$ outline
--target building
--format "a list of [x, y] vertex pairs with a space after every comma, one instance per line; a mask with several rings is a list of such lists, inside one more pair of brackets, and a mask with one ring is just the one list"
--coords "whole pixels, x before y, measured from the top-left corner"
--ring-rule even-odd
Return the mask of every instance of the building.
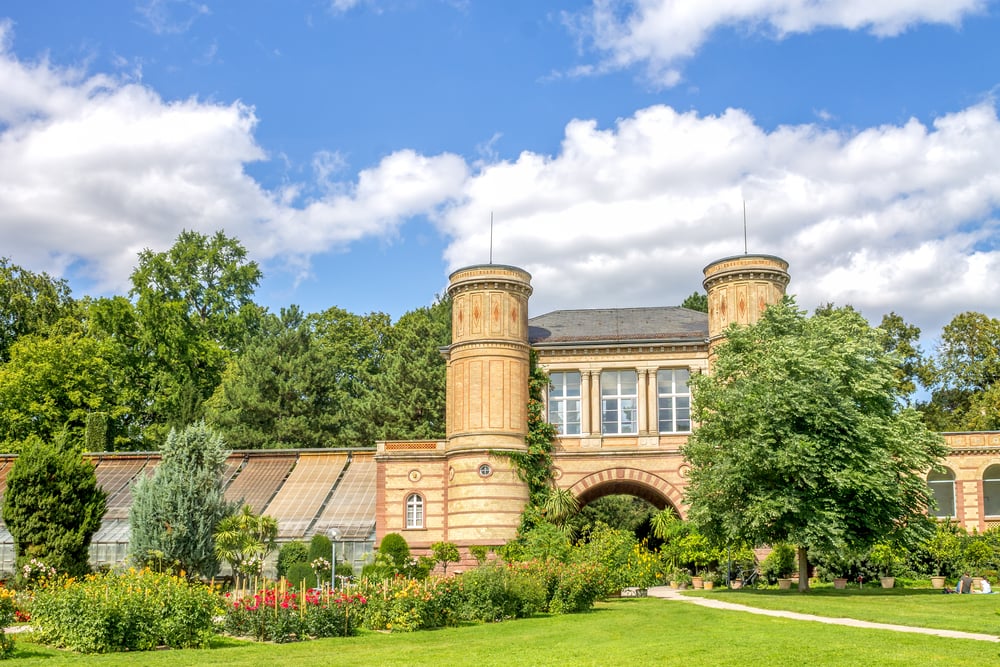
[[[516, 267], [489, 264], [460, 269], [450, 276], [449, 294], [453, 300], [452, 343], [447, 350], [447, 437], [440, 441], [379, 443], [377, 456], [378, 492], [375, 539], [396, 531], [418, 552], [441, 540], [464, 546], [502, 544], [514, 537], [528, 491], [503, 453], [525, 449], [527, 383], [531, 351], [551, 378], [546, 407], [549, 421], [560, 428], [554, 454], [554, 475], [557, 486], [570, 489], [582, 506], [605, 495], [626, 494], [641, 497], [660, 509], [670, 505], [682, 516], [686, 468], [680, 449], [691, 432], [689, 376], [709, 370], [712, 353], [729, 324], [754, 324], [767, 306], [782, 299], [789, 281], [788, 263], [775, 256], [750, 254], [717, 260], [704, 268], [704, 285], [708, 299], [708, 314], [677, 307], [629, 308], [555, 311], [529, 319], [530, 275]], [[1000, 433], [944, 434], [952, 450], [944, 472], [932, 472], [927, 480], [938, 501], [940, 517], [953, 517], [968, 529], [981, 531], [1000, 523]]]

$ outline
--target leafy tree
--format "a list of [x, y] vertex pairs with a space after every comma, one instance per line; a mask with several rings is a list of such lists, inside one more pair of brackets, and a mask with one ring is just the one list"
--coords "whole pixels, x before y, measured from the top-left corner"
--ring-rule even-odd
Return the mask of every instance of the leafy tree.
[[68, 284], [65, 280], [53, 278], [46, 273], [34, 273], [15, 264], [5, 257], [0, 257], [0, 364], [8, 361], [10, 348], [22, 336], [42, 333], [46, 328], [60, 319], [71, 309], [73, 302]]
[[315, 338], [315, 344], [331, 370], [330, 378], [337, 390], [336, 401], [332, 407], [339, 422], [336, 438], [329, 446], [373, 446], [377, 434], [378, 414], [374, 420], [367, 407], [373, 399], [376, 386], [381, 383], [381, 376], [391, 325], [390, 317], [383, 313], [373, 313], [363, 316], [355, 315], [336, 306], [321, 313], [312, 315], [308, 319]]
[[926, 371], [926, 367], [919, 341], [921, 331], [918, 327], [908, 324], [895, 311], [883, 316], [877, 331], [880, 337], [883, 350], [889, 353], [895, 353], [898, 357], [898, 365], [894, 372], [899, 386], [900, 393], [905, 397], [911, 396], [917, 389], [917, 384]]
[[689, 516], [705, 534], [720, 545], [748, 542], [757, 545], [787, 542], [799, 546], [800, 588], [808, 588], [807, 557], [809, 548], [827, 552], [843, 546], [869, 545], [899, 530], [925, 530], [924, 513], [932, 500], [923, 475], [947, 452], [941, 437], [928, 431], [914, 410], [900, 407], [895, 357], [885, 353], [879, 336], [858, 313], [846, 308], [808, 318], [790, 298], [768, 308], [755, 326], [729, 328], [727, 341], [718, 347], [712, 374], [692, 377], [695, 419], [699, 425], [682, 451], [691, 466], [686, 498], [691, 507]]
[[680, 306], [682, 307], [701, 312], [706, 313], [708, 312], [708, 299], [707, 294], [696, 291], [684, 299]]
[[[247, 259], [246, 251], [238, 241], [218, 231], [212, 238], [193, 231], [183, 231], [169, 251], [157, 253], [147, 249], [139, 253], [139, 262], [131, 277], [132, 287], [130, 294], [135, 300], [134, 354], [140, 363], [135, 380], [145, 399], [144, 427], [149, 439], [158, 443], [169, 428], [181, 428], [202, 417], [202, 403], [215, 391], [230, 354], [239, 349], [250, 333], [258, 327], [262, 310], [252, 302], [253, 292], [262, 276], [257, 264]], [[120, 332], [125, 339], [132, 332]]]
[[444, 437], [446, 413], [446, 364], [440, 350], [451, 343], [451, 300], [446, 298], [437, 300], [432, 306], [414, 310], [403, 315], [392, 327], [388, 340], [388, 349], [382, 362], [382, 371], [366, 410], [372, 422], [377, 424], [376, 436], [380, 439], [432, 439]]
[[274, 332], [256, 337], [240, 355], [232, 359], [219, 386], [206, 405], [206, 420], [221, 432], [230, 446], [241, 449], [326, 447], [333, 445], [340, 432], [342, 423], [341, 404], [344, 398], [336, 383], [337, 369], [332, 360], [318, 344], [298, 308], [282, 309], [280, 320], [272, 317], [268, 326]]
[[65, 318], [50, 328], [54, 335], [47, 337], [37, 334], [22, 336], [10, 349], [10, 361], [0, 366], [0, 446], [4, 451], [17, 452], [30, 435], [48, 442], [83, 442], [90, 416], [97, 411], [114, 420], [126, 411], [119, 395], [120, 375], [113, 361], [113, 350], [108, 343], [88, 335], [80, 321]]
[[1000, 320], [975, 312], [967, 312], [958, 315], [944, 328], [935, 358], [931, 364], [928, 373], [933, 389], [931, 401], [921, 406], [930, 424], [941, 430], [1000, 429], [1000, 390], [997, 386], [1000, 375]]
[[271, 516], [254, 514], [251, 506], [245, 504], [238, 513], [225, 517], [218, 522], [214, 533], [215, 545], [215, 553], [217, 557], [228, 562], [235, 576], [261, 575], [267, 557], [275, 549], [278, 530], [278, 521]]
[[134, 559], [144, 564], [157, 565], [165, 563], [187, 573], [210, 577], [218, 572], [218, 562], [214, 547], [214, 533], [219, 522], [234, 511], [233, 505], [225, 500], [221, 475], [228, 453], [221, 438], [202, 422], [190, 426], [181, 431], [172, 430], [162, 448], [162, 460], [150, 477], [140, 477], [133, 488], [133, 502], [130, 512], [131, 534], [129, 549]]
[[444, 574], [447, 575], [447, 568], [449, 563], [456, 563], [460, 561], [460, 553], [456, 544], [449, 542], [436, 542], [431, 545], [431, 549], [434, 560], [442, 565]]
[[93, 534], [97, 531], [106, 508], [106, 494], [98, 487], [93, 464], [83, 459], [77, 450], [47, 444], [32, 435], [15, 462], [7, 478], [2, 512], [4, 521], [14, 540], [18, 570], [34, 557], [62, 573], [78, 576], [88, 572], [89, 547]]

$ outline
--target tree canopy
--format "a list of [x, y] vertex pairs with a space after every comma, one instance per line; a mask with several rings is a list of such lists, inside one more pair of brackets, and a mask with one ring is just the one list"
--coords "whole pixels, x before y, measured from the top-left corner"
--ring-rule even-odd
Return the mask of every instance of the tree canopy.
[[719, 544], [748, 542], [757, 545], [787, 542], [800, 546], [800, 556], [810, 549], [829, 551], [848, 546], [868, 545], [894, 532], [911, 528], [922, 531], [931, 497], [923, 476], [946, 452], [942, 437], [929, 432], [914, 409], [901, 407], [896, 356], [885, 352], [881, 337], [853, 308], [832, 309], [809, 318], [790, 298], [768, 308], [759, 322], [746, 328], [731, 327], [714, 360], [712, 374], [692, 377], [694, 418], [699, 425], [682, 451], [691, 466], [685, 500], [690, 504], [690, 517], [703, 532]]

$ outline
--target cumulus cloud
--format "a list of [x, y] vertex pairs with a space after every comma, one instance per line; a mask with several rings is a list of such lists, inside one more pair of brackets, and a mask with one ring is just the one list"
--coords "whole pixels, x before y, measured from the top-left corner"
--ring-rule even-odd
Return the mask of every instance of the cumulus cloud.
[[917, 0], [872, 2], [868, 0], [736, 0], [728, 2], [707, 2], [703, 0], [593, 0], [592, 6], [585, 12], [564, 15], [565, 23], [606, 57], [599, 66], [580, 69], [575, 72], [589, 74], [630, 67], [638, 64], [646, 66], [649, 79], [663, 86], [673, 86], [681, 80], [680, 63], [694, 55], [714, 31], [722, 27], [735, 27], [748, 32], [764, 33], [777, 39], [796, 33], [806, 33], [823, 28], [865, 30], [879, 37], [896, 36], [916, 24], [927, 23], [958, 25], [966, 15], [982, 11], [988, 0]]
[[929, 127], [915, 120], [847, 133], [812, 125], [785, 126], [766, 132], [744, 111], [733, 109], [714, 117], [657, 106], [644, 109], [606, 129], [580, 119], [568, 124], [559, 154], [548, 156], [525, 152], [515, 160], [487, 165], [466, 182], [463, 200], [448, 210], [440, 224], [453, 240], [446, 251], [450, 267], [486, 261], [489, 255], [489, 214], [494, 212], [494, 260], [526, 267], [534, 276], [533, 313], [559, 308], [659, 305], [675, 305], [700, 286], [702, 267], [710, 261], [744, 252], [743, 201], [748, 207], [749, 251], [781, 255], [791, 262], [792, 287], [803, 307], [812, 308], [824, 302], [852, 303], [874, 320], [894, 309], [935, 334], [957, 311], [991, 308], [1000, 279], [1000, 166], [994, 157], [1000, 149], [1000, 123], [993, 103], [983, 103], [939, 118]]
[[339, 159], [334, 153], [318, 153], [315, 166], [322, 196], [301, 202], [302, 184], [291, 184], [269, 191], [245, 172], [246, 165], [269, 157], [252, 136], [257, 120], [253, 108], [242, 103], [220, 104], [193, 99], [166, 101], [145, 85], [101, 74], [87, 76], [79, 70], [59, 68], [45, 61], [21, 62], [9, 51], [10, 23], [0, 24], [0, 176], [0, 225], [3, 254], [32, 269], [63, 276], [71, 269], [92, 279], [98, 291], [125, 291], [138, 252], [144, 248], [166, 249], [183, 228], [209, 233], [222, 229], [241, 240], [257, 260], [276, 259], [307, 270], [309, 257], [370, 235], [390, 236], [409, 215], [433, 214], [438, 206], [460, 192], [468, 171], [464, 160], [453, 155], [423, 156], [404, 150], [390, 155], [348, 181], [334, 185], [331, 180]]

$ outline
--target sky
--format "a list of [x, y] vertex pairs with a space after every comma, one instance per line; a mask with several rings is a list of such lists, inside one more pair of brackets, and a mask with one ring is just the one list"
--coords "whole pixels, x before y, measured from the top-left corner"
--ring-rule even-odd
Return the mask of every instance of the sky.
[[533, 274], [532, 316], [558, 309], [677, 305], [700, 287], [705, 264], [746, 251], [786, 258], [800, 307], [852, 304], [876, 324], [890, 310], [922, 328], [927, 342], [955, 315], [969, 309], [1000, 317], [1000, 121], [996, 96], [1000, 82], [1000, 4], [994, 0], [331, 0], [92, 0], [5, 0], [0, 6], [0, 255], [28, 269], [67, 279], [77, 297], [126, 294], [139, 251], [168, 249], [183, 229], [237, 237], [265, 273], [255, 299], [275, 312], [291, 303], [315, 313], [335, 305], [355, 313], [386, 312], [394, 318], [434, 301], [455, 268], [489, 262], [520, 266]]

